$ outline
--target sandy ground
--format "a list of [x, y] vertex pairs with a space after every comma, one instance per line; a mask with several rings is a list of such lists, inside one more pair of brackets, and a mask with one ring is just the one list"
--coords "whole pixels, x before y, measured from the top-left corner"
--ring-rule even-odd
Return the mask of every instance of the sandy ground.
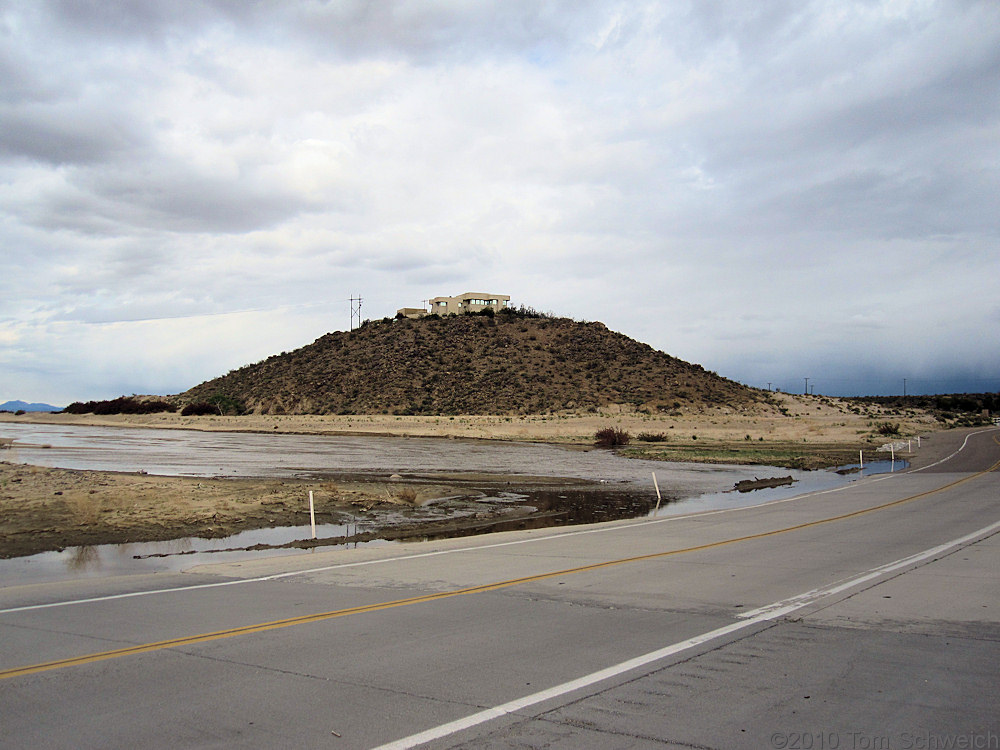
[[517, 416], [462, 416], [322, 415], [273, 416], [269, 415], [183, 417], [176, 414], [94, 416], [61, 414], [0, 415], [0, 422], [11, 421], [118, 426], [130, 426], [227, 431], [280, 432], [307, 434], [367, 434], [535, 441], [591, 445], [596, 430], [609, 426], [620, 427], [635, 436], [642, 432], [663, 433], [684, 441], [695, 435], [702, 441], [740, 441], [748, 435], [754, 440], [852, 445], [866, 442], [872, 435], [874, 422], [887, 421], [898, 423], [904, 435], [941, 429], [934, 419], [924, 413], [888, 414], [878, 407], [852, 411], [853, 405], [834, 398], [775, 394], [780, 407], [741, 412], [725, 407], [685, 415], [647, 414], [623, 408], [608, 408], [596, 412]]
[[[78, 545], [161, 540], [190, 536], [225, 536], [247, 529], [309, 523], [308, 508], [302, 501], [313, 490], [318, 523], [339, 523], [358, 508], [418, 508], [429, 499], [462, 495], [468, 488], [452, 486], [263, 480], [195, 479], [55, 469], [0, 463], [0, 558]], [[704, 413], [679, 416], [653, 415], [613, 409], [596, 413], [525, 416], [400, 417], [388, 415], [356, 416], [290, 416], [182, 417], [173, 414], [99, 417], [91, 415], [0, 415], [0, 438], [4, 421], [283, 433], [400, 435], [552, 442], [591, 447], [596, 430], [612, 425], [637, 436], [644, 432], [667, 436], [662, 443], [633, 442], [629, 449], [648, 458], [773, 463], [775, 455], [805, 456], [818, 465], [831, 465], [863, 448], [870, 451], [887, 440], [872, 431], [879, 421], [899, 422], [902, 435], [928, 435], [940, 426], [925, 414], [887, 415], [876, 409], [860, 413], [836, 399], [781, 395], [781, 407], [755, 413], [739, 413], [723, 408]]]

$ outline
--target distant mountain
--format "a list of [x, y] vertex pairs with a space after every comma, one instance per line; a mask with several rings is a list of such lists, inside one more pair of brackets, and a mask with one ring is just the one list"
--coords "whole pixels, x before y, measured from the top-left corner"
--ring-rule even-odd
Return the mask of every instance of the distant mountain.
[[384, 413], [429, 415], [539, 413], [563, 410], [589, 410], [616, 403], [659, 413], [720, 407], [740, 408], [766, 402], [766, 395], [607, 329], [602, 323], [547, 317], [531, 317], [502, 313], [495, 316], [466, 315], [368, 322], [355, 331], [330, 333], [297, 350], [277, 355], [199, 385], [176, 397], [179, 404], [210, 402], [222, 409], [274, 414], [347, 414]]
[[18, 411], [33, 412], [59, 412], [63, 408], [43, 403], [28, 403], [18, 400], [14, 400], [0, 404], [0, 411], [9, 411], [14, 412]]

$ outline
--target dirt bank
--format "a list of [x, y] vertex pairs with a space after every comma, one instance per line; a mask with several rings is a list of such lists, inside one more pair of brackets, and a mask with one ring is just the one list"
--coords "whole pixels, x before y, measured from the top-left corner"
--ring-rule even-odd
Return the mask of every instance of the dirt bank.
[[322, 482], [234, 479], [196, 479], [91, 471], [55, 469], [0, 462], [0, 557], [10, 557], [78, 545], [165, 540], [187, 536], [224, 537], [246, 529], [309, 524], [308, 492], [313, 491], [317, 523], [343, 523], [377, 507], [416, 511], [433, 498], [463, 496], [461, 487], [423, 484], [418, 487], [403, 483]]
[[[188, 537], [221, 538], [252, 529], [309, 525], [308, 493], [312, 490], [317, 523], [344, 526], [339, 536], [285, 546], [308, 546], [385, 539], [410, 539], [465, 535], [509, 529], [593, 522], [638, 515], [649, 511], [653, 498], [575, 479], [471, 474], [442, 476], [432, 481], [414, 475], [391, 480], [346, 475], [330, 480], [199, 479], [109, 472], [58, 469], [0, 462], [0, 559], [86, 545], [160, 541]], [[508, 497], [515, 488], [519, 499], [515, 502]]]

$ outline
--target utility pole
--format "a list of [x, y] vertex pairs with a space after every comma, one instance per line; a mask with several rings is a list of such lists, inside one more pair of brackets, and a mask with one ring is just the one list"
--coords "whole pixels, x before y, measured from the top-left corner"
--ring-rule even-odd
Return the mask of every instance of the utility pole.
[[903, 378], [903, 395], [905, 398], [907, 394], [906, 392], [906, 388], [907, 378]]
[[354, 321], [356, 316], [359, 328], [362, 321], [361, 312], [362, 299], [360, 295], [357, 297], [350, 297], [351, 309], [351, 323], [350, 330], [354, 331]]
[[767, 383], [768, 392], [771, 392], [771, 387], [772, 383], [770, 382]]
[[809, 385], [808, 381], [811, 379], [809, 377], [805, 377], [804, 380], [805, 382], [805, 386], [804, 395], [809, 395]]

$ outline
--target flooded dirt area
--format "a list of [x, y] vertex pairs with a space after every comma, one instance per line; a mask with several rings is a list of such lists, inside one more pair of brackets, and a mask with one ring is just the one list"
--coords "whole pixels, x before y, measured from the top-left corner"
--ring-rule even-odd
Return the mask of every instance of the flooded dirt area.
[[[0, 585], [81, 576], [177, 570], [202, 562], [240, 559], [257, 554], [282, 554], [320, 546], [377, 544], [606, 521], [743, 506], [845, 484], [854, 478], [824, 471], [803, 472], [769, 467], [680, 464], [624, 458], [609, 451], [568, 449], [553, 445], [454, 439], [216, 433], [170, 430], [4, 424], [0, 435], [12, 443], [0, 453], [0, 558]], [[792, 477], [787, 485], [743, 493], [734, 491], [737, 483], [767, 476]], [[313, 540], [309, 506], [311, 493], [317, 526]]]

